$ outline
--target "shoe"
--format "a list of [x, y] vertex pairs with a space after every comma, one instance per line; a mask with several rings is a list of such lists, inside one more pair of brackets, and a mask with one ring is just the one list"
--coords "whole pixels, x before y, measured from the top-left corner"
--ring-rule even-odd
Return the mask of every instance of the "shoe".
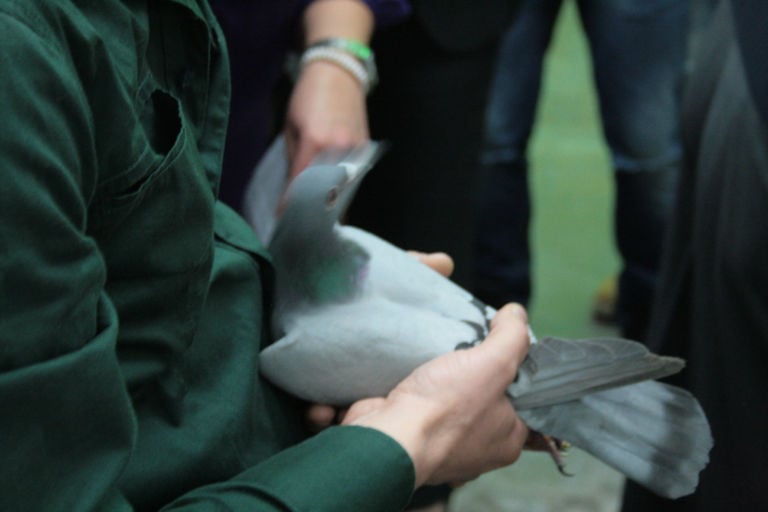
[[617, 321], [617, 317], [616, 310], [618, 298], [618, 284], [616, 276], [611, 276], [603, 281], [595, 293], [592, 310], [592, 319], [596, 322], [608, 325], [616, 325]]

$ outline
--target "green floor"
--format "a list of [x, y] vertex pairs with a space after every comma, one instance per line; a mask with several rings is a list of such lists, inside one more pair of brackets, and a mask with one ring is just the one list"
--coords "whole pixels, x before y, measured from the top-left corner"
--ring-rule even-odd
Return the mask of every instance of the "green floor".
[[533, 239], [534, 263], [534, 294], [531, 313], [533, 325], [540, 334], [552, 334], [573, 337], [593, 335], [596, 331], [589, 314], [593, 293], [603, 279], [617, 271], [618, 263], [612, 233], [613, 183], [608, 153], [603, 141], [593, 84], [588, 50], [573, 3], [567, 2], [561, 15], [547, 62], [543, 90], [530, 153], [534, 207]]
[[[618, 270], [618, 260], [612, 237], [612, 179], [607, 151], [602, 137], [592, 79], [588, 50], [573, 2], [567, 2], [561, 14], [547, 62], [543, 94], [530, 154], [534, 203], [533, 243], [534, 257], [534, 294], [530, 313], [532, 327], [539, 336], [556, 335], [574, 338], [615, 334], [613, 330], [593, 323], [590, 314], [594, 293], [603, 280]], [[488, 474], [456, 491], [451, 502], [451, 512], [569, 512], [573, 511], [612, 512], [618, 510], [618, 499], [623, 480], [619, 474], [582, 452], [575, 450], [569, 455], [568, 468], [574, 475], [571, 479], [560, 476], [546, 454], [527, 453], [513, 466]]]

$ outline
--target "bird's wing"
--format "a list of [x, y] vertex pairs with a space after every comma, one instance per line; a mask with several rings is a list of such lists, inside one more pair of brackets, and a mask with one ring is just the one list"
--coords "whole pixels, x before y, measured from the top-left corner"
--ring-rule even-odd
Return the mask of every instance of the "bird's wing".
[[659, 356], [652, 353], [641, 343], [620, 339], [598, 339], [570, 340], [554, 338], [545, 338], [538, 343], [531, 345], [528, 356], [520, 368], [518, 380], [510, 386], [509, 391], [515, 405], [519, 410], [565, 402], [593, 392], [646, 380], [659, 378], [678, 372], [684, 365], [684, 361], [678, 358]]
[[268, 244], [272, 237], [277, 221], [276, 213], [279, 202], [287, 186], [288, 166], [284, 137], [280, 134], [275, 139], [262, 158], [252, 172], [251, 177], [246, 187], [243, 199], [243, 215], [253, 228], [259, 238], [264, 244]]
[[473, 327], [462, 321], [442, 316], [432, 310], [404, 305], [379, 297], [364, 297], [349, 303], [319, 307], [285, 319], [286, 335], [260, 353], [260, 367], [262, 374], [275, 384], [293, 394], [310, 401], [338, 405], [346, 405], [363, 398], [384, 396], [414, 369], [427, 361], [454, 350], [457, 344], [473, 341], [477, 335]]
[[[350, 226], [343, 226], [339, 231], [340, 235], [363, 248], [370, 256], [368, 273], [364, 281], [364, 295], [375, 295], [384, 297], [393, 302], [422, 309], [429, 309], [443, 317], [452, 318], [482, 326], [485, 329], [487, 323], [496, 311], [476, 300], [470, 293], [425, 265], [401, 249], [363, 230]], [[478, 341], [484, 339], [482, 335]]]

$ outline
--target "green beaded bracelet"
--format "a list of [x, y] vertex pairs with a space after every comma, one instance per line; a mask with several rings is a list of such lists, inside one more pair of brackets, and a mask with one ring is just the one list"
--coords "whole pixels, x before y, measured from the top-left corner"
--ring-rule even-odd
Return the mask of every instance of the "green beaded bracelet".
[[334, 48], [342, 50], [348, 53], [360, 61], [365, 67], [368, 77], [368, 85], [367, 89], [369, 90], [378, 82], [378, 76], [374, 54], [370, 47], [363, 43], [358, 41], [342, 38], [328, 38], [315, 42], [309, 46], [308, 50], [316, 48]]

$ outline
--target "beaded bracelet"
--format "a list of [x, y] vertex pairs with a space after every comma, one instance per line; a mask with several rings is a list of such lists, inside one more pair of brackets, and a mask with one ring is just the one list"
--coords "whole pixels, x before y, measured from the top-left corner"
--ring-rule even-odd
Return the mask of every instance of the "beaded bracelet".
[[373, 51], [363, 43], [353, 40], [338, 38], [328, 38], [314, 43], [307, 48], [301, 58], [300, 65], [302, 66], [314, 60], [327, 60], [335, 63], [349, 72], [361, 83], [365, 92], [369, 92], [377, 82], [378, 78]]

